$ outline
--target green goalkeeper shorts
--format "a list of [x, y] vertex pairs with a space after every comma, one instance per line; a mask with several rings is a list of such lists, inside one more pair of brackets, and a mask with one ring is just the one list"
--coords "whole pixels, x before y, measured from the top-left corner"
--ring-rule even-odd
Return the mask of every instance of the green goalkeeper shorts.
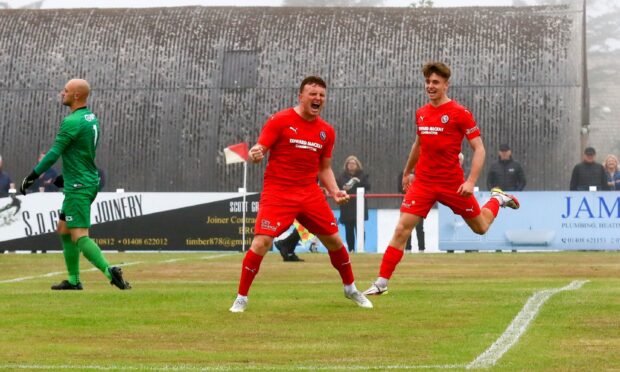
[[65, 193], [64, 199], [61, 211], [60, 219], [66, 221], [67, 227], [70, 228], [90, 228], [91, 224], [90, 211], [91, 213], [91, 205], [97, 195], [97, 187], [88, 187], [79, 190], [78, 192], [69, 192]]

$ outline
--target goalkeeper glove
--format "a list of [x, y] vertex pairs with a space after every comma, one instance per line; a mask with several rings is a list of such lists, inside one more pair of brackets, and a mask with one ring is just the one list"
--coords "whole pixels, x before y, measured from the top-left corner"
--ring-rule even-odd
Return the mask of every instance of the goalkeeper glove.
[[39, 174], [38, 174], [33, 170], [28, 176], [24, 178], [22, 182], [20, 187], [20, 191], [22, 195], [26, 195], [26, 190], [32, 186], [37, 178], [39, 177]]
[[58, 176], [57, 176], [53, 182], [54, 185], [59, 188], [63, 188], [64, 186], [64, 178], [62, 174]]

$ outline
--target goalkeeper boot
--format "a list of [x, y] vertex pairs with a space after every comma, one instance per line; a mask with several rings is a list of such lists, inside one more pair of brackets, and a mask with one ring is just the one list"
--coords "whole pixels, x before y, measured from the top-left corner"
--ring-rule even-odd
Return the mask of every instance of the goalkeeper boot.
[[350, 299], [354, 302], [359, 306], [363, 308], [373, 308], [373, 305], [370, 300], [364, 296], [365, 295], [360, 292], [361, 291], [355, 290], [351, 292], [347, 292], [346, 289], [344, 293], [346, 298]]
[[365, 295], [378, 295], [387, 294], [388, 290], [387, 286], [383, 287], [378, 284], [374, 281], [371, 286], [365, 291], [362, 293]]
[[248, 303], [248, 301], [247, 297], [237, 297], [234, 302], [229, 311], [235, 313], [239, 313], [244, 312], [247, 307]]
[[111, 275], [112, 279], [110, 283], [115, 286], [122, 290], [124, 290], [131, 289], [131, 285], [123, 279], [121, 267], [109, 267], [108, 270]]
[[80, 281], [76, 284], [71, 284], [68, 280], [64, 280], [58, 284], [52, 285], [51, 288], [53, 290], [83, 290], [83, 287]]
[[517, 199], [514, 195], [510, 195], [505, 193], [499, 188], [494, 188], [490, 190], [491, 192], [491, 197], [495, 197], [500, 203], [501, 207], [508, 207], [512, 209], [519, 209], [520, 205]]

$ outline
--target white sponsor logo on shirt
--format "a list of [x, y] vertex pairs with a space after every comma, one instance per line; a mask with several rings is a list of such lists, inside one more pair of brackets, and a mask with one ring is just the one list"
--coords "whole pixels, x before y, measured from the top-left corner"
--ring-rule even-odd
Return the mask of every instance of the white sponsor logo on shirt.
[[436, 135], [444, 131], [444, 128], [443, 127], [431, 126], [420, 126], [419, 129], [421, 134], [427, 134]]
[[291, 138], [288, 142], [294, 144], [296, 148], [310, 150], [315, 152], [322, 148], [323, 145], [319, 143], [298, 139]]

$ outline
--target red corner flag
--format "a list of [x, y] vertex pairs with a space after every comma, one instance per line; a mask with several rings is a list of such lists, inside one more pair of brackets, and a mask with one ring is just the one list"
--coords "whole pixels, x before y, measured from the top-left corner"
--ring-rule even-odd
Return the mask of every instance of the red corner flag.
[[248, 160], [248, 151], [249, 151], [247, 143], [243, 142], [238, 144], [232, 145], [224, 149], [225, 158], [226, 164], [230, 164], [244, 162]]

